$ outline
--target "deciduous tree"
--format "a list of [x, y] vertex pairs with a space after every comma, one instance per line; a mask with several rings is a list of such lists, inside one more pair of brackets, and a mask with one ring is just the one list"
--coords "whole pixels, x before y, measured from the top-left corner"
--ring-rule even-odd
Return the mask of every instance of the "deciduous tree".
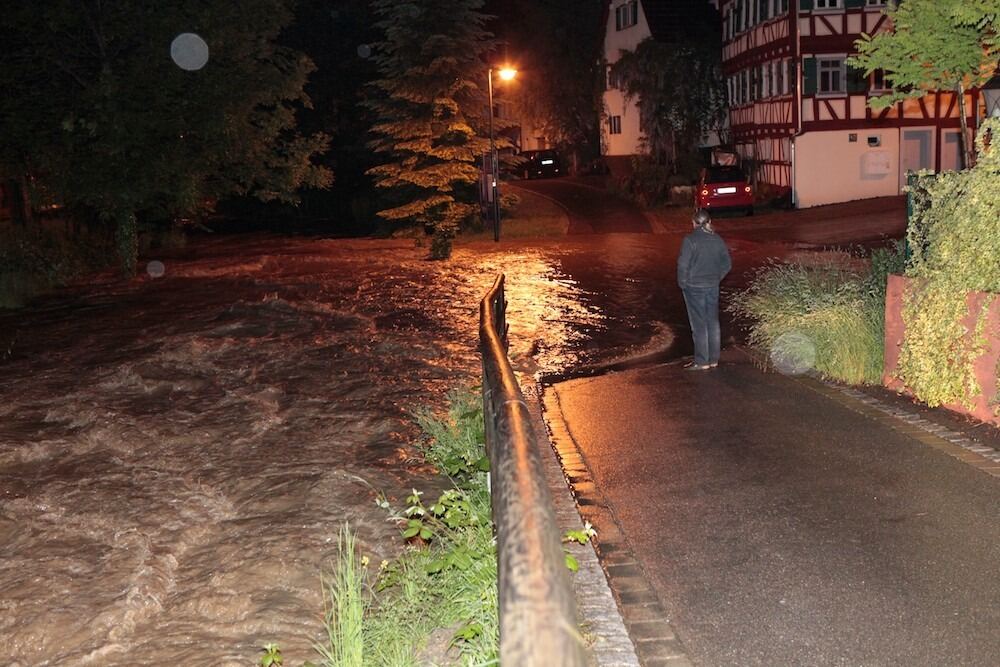
[[[0, 34], [5, 45], [0, 53], [0, 116], [5, 124], [0, 144], [0, 162], [8, 172], [33, 174], [66, 205], [94, 213], [115, 225], [123, 266], [131, 274], [136, 264], [136, 215], [174, 216], [195, 213], [228, 194], [251, 194], [263, 200], [295, 201], [300, 187], [326, 187], [332, 174], [311, 162], [311, 157], [326, 149], [327, 139], [322, 133], [304, 137], [295, 131], [295, 110], [310, 103], [302, 88], [313, 65], [304, 55], [275, 43], [280, 30], [292, 20], [290, 0], [246, 0], [242, 2], [187, 0], [165, 3], [52, 0], [43, 3], [9, 2], [0, 15]], [[184, 32], [197, 36], [173, 41]]]
[[601, 21], [602, 3], [573, 0], [514, 0], [497, 26], [497, 32], [504, 35], [510, 58], [524, 71], [512, 88], [512, 97], [523, 119], [535, 125], [534, 129], [542, 133], [550, 145], [577, 157], [592, 158], [599, 154], [599, 126], [603, 78], [603, 69], [600, 61], [604, 27]]
[[883, 70], [891, 92], [870, 98], [871, 108], [881, 109], [908, 98], [920, 97], [930, 91], [943, 90], [955, 91], [958, 96], [964, 163], [970, 165], [973, 157], [968, 145], [965, 94], [969, 88], [980, 85], [990, 78], [996, 69], [1000, 48], [1000, 0], [908, 0], [899, 3], [891, 2], [885, 11], [891, 22], [891, 30], [873, 35], [864, 34], [856, 43], [859, 54], [848, 62], [870, 74], [876, 70]]
[[720, 130], [727, 110], [725, 86], [721, 70], [721, 57], [717, 45], [704, 39], [692, 38], [672, 43], [665, 43], [649, 38], [639, 44], [634, 51], [623, 51], [621, 57], [611, 66], [611, 77], [617, 80], [626, 96], [637, 100], [641, 124], [650, 153], [655, 158], [675, 165], [686, 155], [695, 151], [707, 132]]

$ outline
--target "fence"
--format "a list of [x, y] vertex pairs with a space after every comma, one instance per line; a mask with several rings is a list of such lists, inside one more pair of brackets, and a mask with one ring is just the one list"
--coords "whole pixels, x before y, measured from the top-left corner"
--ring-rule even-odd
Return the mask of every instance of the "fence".
[[543, 476], [540, 456], [527, 405], [507, 357], [507, 333], [504, 277], [501, 273], [480, 304], [480, 347], [483, 363], [483, 399], [487, 450], [490, 458], [493, 517], [497, 534], [498, 582], [500, 625], [500, 664], [520, 667], [581, 667], [586, 664], [582, 640], [577, 629], [575, 607], [552, 505]]

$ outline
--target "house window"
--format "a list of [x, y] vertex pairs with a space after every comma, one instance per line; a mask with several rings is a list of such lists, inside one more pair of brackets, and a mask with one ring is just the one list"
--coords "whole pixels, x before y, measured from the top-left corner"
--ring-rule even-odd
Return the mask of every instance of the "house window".
[[829, 58], [825, 59], [818, 59], [818, 94], [836, 94], [846, 92], [845, 81], [846, 77], [845, 64], [843, 58]]
[[615, 135], [616, 134], [621, 134], [621, 115], [617, 116], [611, 116], [608, 118], [609, 134]]
[[638, 0], [631, 0], [615, 8], [616, 30], [620, 31], [629, 27], [636, 25], [638, 21]]
[[735, 8], [733, 13], [734, 21], [734, 34], [741, 32], [744, 24], [743, 19], [743, 14], [744, 0], [736, 0]]
[[841, 0], [815, 0], [815, 9], [837, 9], [841, 7]]
[[890, 88], [886, 82], [884, 69], [876, 69], [868, 76], [868, 83], [869, 91], [874, 92], [881, 92], [889, 90]]
[[608, 65], [606, 72], [606, 90], [618, 89], [622, 89], [623, 85], [623, 80], [622, 75], [614, 70], [613, 65]]
[[774, 89], [776, 95], [781, 95], [786, 93], [784, 72], [785, 70], [785, 66], [784, 61], [776, 61], [774, 71]]
[[884, 6], [887, 4], [885, 0], [866, 0], [866, 6]]

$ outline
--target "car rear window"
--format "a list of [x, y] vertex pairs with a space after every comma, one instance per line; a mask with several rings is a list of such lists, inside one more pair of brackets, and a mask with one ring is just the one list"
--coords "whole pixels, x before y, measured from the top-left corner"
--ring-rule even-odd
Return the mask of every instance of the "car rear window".
[[740, 182], [747, 180], [743, 173], [738, 167], [725, 166], [723, 167], [712, 167], [707, 170], [705, 180], [706, 183], [718, 183], [739, 181]]

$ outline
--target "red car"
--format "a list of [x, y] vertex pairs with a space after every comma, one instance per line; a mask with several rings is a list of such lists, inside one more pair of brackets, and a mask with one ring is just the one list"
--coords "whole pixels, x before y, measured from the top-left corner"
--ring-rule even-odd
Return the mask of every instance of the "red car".
[[743, 209], [747, 215], [752, 215], [754, 200], [752, 188], [745, 175], [740, 168], [733, 166], [712, 166], [702, 170], [702, 174], [695, 195], [695, 202], [696, 208], [704, 208], [709, 210], [732, 209]]

